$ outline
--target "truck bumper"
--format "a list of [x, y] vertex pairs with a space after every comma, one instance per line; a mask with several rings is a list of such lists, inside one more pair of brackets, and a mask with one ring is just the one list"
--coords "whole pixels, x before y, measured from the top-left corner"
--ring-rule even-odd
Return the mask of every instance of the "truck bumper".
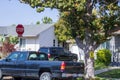
[[83, 74], [71, 73], [53, 73], [52, 77], [53, 76], [54, 77], [61, 78], [74, 77], [80, 77], [85, 76]]
[[72, 73], [74, 74], [68, 73], [62, 73], [62, 77], [82, 77], [83, 75], [84, 74], [80, 74]]

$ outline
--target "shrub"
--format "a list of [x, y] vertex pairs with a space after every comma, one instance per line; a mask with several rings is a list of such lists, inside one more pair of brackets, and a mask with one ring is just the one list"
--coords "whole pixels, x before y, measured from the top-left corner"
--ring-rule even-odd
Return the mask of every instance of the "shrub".
[[3, 42], [3, 43], [2, 47], [0, 51], [2, 54], [1, 58], [2, 57], [6, 57], [7, 55], [13, 51], [15, 51], [14, 44], [12, 44], [8, 42]]
[[105, 64], [107, 66], [110, 64], [111, 60], [111, 54], [110, 50], [106, 49], [102, 49], [98, 51], [97, 54], [97, 58], [96, 62]]

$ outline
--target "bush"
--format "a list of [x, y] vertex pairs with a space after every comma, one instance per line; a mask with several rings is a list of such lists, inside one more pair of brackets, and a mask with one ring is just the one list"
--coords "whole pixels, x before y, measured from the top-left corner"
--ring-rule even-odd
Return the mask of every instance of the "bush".
[[97, 58], [96, 62], [98, 63], [102, 63], [107, 66], [110, 64], [111, 60], [111, 54], [110, 50], [106, 49], [102, 49], [98, 51], [97, 54]]

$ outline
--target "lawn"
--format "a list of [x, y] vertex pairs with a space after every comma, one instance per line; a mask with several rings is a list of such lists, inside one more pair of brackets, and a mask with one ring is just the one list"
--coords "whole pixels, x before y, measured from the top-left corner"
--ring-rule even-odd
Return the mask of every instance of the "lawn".
[[113, 69], [115, 70], [111, 70], [100, 74], [96, 75], [98, 77], [111, 78], [120, 78], [120, 69]]
[[[106, 72], [104, 72], [100, 74], [95, 75], [96, 79], [90, 79], [93, 80], [117, 80], [115, 79], [119, 80], [120, 78], [120, 69], [114, 69]], [[79, 78], [76, 80], [83, 80], [85, 79]]]
[[[104, 72], [100, 74], [95, 75], [96, 79], [92, 79], [95, 80], [113, 80], [117, 79], [115, 78], [120, 79], [120, 69], [114, 69], [106, 72]], [[95, 66], [95, 70], [100, 70], [101, 69], [108, 68], [110, 66], [105, 66], [105, 65], [101, 63], [99, 64], [95, 64], [94, 68]], [[83, 80], [85, 79], [79, 78], [76, 80]]]
[[[119, 78], [120, 79], [120, 69], [114, 69], [109, 71], [111, 71], [103, 72], [103, 73], [96, 75], [96, 77], [100, 77], [100, 78]], [[95, 65], [95, 70], [100, 70], [100, 69], [108, 68], [109, 66], [105, 66], [104, 64], [101, 63], [101, 64], [97, 64]], [[112, 80], [112, 79], [109, 79]], [[105, 80], [106, 80], [106, 79]], [[108, 80], [108, 79], [107, 79]]]

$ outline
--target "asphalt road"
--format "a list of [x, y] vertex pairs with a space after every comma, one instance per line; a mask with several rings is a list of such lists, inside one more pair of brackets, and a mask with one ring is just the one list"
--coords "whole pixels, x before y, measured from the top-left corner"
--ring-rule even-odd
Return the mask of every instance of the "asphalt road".
[[[8, 77], [4, 77], [3, 80], [13, 80], [13, 78], [9, 76]], [[21, 79], [24, 80], [37, 80], [35, 79]]]

